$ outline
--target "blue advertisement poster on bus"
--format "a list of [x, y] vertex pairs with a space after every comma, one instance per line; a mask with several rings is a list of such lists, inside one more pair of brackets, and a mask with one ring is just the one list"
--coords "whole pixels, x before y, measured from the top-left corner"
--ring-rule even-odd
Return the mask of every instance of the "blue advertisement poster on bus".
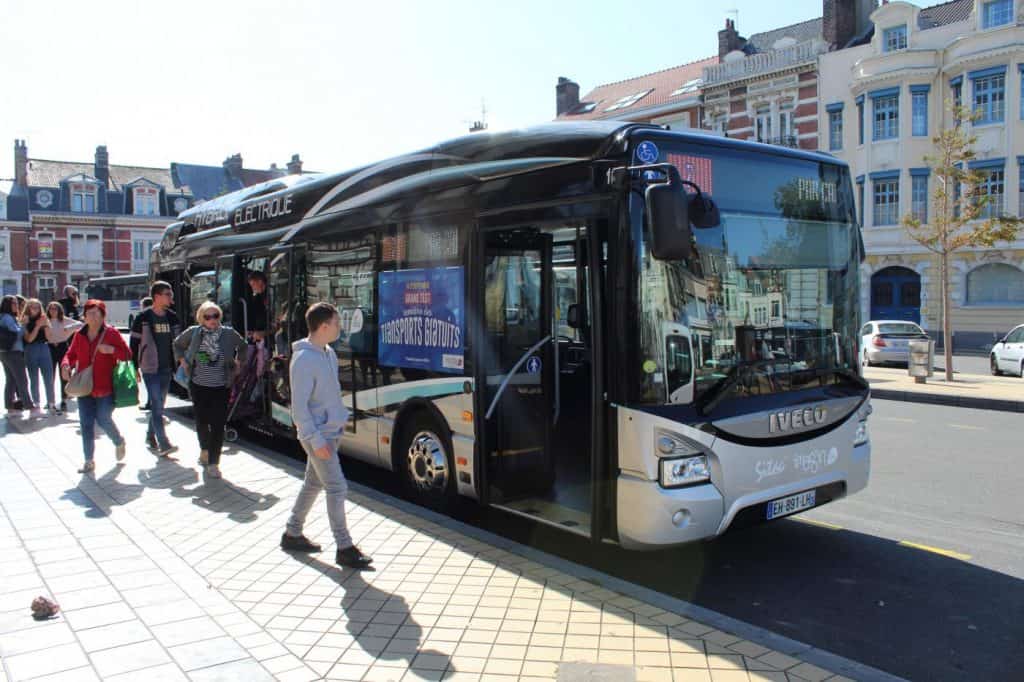
[[439, 267], [379, 273], [379, 329], [378, 360], [380, 365], [461, 374], [464, 366], [464, 273], [462, 267]]

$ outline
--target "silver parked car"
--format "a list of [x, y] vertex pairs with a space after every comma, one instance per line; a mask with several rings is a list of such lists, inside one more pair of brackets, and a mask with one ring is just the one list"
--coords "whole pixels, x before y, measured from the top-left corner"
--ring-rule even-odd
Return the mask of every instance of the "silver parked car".
[[895, 320], [877, 320], [864, 324], [860, 332], [861, 363], [866, 366], [884, 363], [907, 363], [909, 359], [908, 343], [912, 340], [929, 338], [926, 332], [918, 325], [911, 322]]
[[1024, 379], [1024, 323], [1014, 328], [998, 342], [993, 347], [990, 354], [990, 362], [992, 375], [999, 375], [1005, 373], [1016, 374]]

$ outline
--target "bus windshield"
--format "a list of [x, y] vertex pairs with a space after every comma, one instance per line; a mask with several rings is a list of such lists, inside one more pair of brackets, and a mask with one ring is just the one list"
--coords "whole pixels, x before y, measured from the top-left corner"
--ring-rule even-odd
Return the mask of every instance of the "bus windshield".
[[[848, 381], [856, 365], [860, 244], [847, 171], [842, 166], [756, 152], [703, 148], [662, 151], [662, 160], [677, 165], [683, 178], [697, 184], [714, 198], [722, 214], [719, 226], [695, 230], [691, 258], [677, 261], [656, 260], [647, 253], [642, 198], [634, 191], [632, 202], [634, 234], [641, 243], [638, 278], [640, 354], [637, 364], [640, 402], [661, 404], [687, 401], [691, 394], [698, 406], [727, 393], [729, 398], [763, 395]], [[690, 336], [692, 357], [680, 358], [680, 333]], [[679, 391], [681, 382], [688, 382], [692, 362], [694, 381], [692, 394]]]

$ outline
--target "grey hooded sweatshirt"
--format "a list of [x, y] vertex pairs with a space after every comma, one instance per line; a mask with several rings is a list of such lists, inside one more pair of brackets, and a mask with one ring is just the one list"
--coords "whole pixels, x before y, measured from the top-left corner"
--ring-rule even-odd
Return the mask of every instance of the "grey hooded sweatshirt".
[[292, 356], [290, 364], [291, 412], [299, 440], [305, 443], [314, 450], [328, 446], [341, 436], [350, 412], [342, 403], [342, 394], [338, 376], [338, 365], [336, 353], [329, 347], [323, 349], [311, 343], [307, 337], [292, 344]]

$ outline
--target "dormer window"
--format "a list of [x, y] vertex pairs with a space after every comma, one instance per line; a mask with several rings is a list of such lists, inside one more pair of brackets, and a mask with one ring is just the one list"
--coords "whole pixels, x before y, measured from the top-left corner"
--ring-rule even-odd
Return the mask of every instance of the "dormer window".
[[154, 216], [159, 215], [158, 202], [159, 192], [156, 188], [148, 187], [136, 187], [133, 191], [133, 201], [134, 215], [141, 216]]
[[891, 52], [906, 49], [908, 44], [907, 41], [907, 27], [905, 24], [899, 26], [888, 28], [883, 31], [883, 52]]
[[643, 98], [653, 90], [649, 89], [623, 97], [604, 110], [607, 112], [626, 108], [634, 104]]
[[88, 213], [93, 213], [97, 212], [97, 189], [95, 185], [84, 183], [72, 183], [70, 186], [71, 208], [71, 212]]
[[991, 0], [982, 3], [982, 28], [985, 29], [993, 28], [1011, 23], [1013, 15], [1013, 0]]

